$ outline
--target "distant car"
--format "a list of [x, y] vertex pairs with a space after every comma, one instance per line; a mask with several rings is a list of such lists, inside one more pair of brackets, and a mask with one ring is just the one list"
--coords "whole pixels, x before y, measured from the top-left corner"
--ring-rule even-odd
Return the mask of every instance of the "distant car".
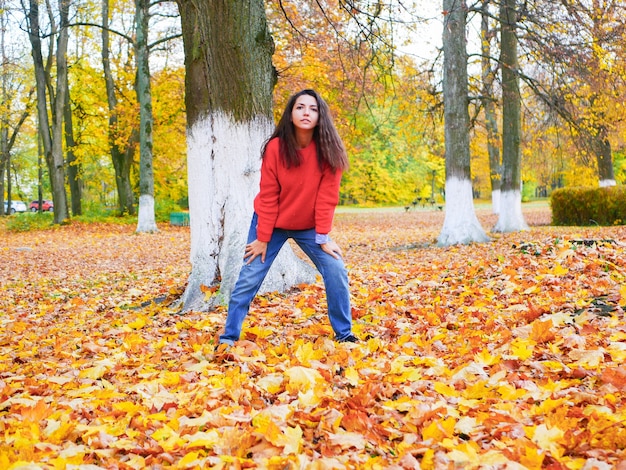
[[[42, 203], [42, 211], [53, 211], [54, 209], [53, 201], [49, 200], [43, 200]], [[39, 201], [35, 200], [30, 203], [30, 212], [34, 212], [38, 211], [39, 207]]]
[[11, 200], [11, 207], [9, 211], [8, 208], [8, 201], [4, 201], [4, 213], [6, 214], [8, 213], [13, 214], [17, 212], [26, 212], [27, 208], [26, 204], [22, 201], [17, 201], [13, 200], [12, 202]]

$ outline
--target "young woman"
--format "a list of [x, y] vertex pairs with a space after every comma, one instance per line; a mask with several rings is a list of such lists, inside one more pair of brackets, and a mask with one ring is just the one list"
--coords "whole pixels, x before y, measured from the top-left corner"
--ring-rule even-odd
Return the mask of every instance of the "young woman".
[[339, 198], [339, 189], [342, 173], [349, 165], [345, 149], [331, 118], [328, 106], [314, 90], [306, 89], [291, 97], [275, 130], [263, 147], [260, 190], [254, 201], [254, 212], [245, 249], [244, 262], [230, 299], [224, 332], [219, 339], [218, 352], [224, 351], [239, 339], [243, 322], [249, 310], [250, 305], [280, 249], [289, 238], [293, 238], [315, 265], [323, 277], [326, 291], [329, 318], [337, 342], [358, 342], [351, 330], [352, 324], [347, 272], [343, 262], [341, 249], [329, 236], [336, 206]]

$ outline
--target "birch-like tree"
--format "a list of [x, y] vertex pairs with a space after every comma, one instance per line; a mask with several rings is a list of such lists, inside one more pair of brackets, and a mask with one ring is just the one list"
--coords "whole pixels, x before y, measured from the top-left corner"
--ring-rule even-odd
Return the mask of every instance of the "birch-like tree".
[[[190, 209], [192, 271], [182, 301], [184, 310], [202, 309], [215, 302], [222, 302], [229, 296], [242, 263], [243, 253], [253, 209], [253, 198], [258, 190], [261, 146], [273, 129], [272, 106], [272, 90], [277, 76], [272, 64], [273, 42], [267, 27], [263, 0], [204, 1], [178, 0], [185, 52], [189, 203]], [[293, 285], [314, 280], [313, 269], [294, 255], [287, 243], [265, 280], [262, 290], [284, 290]], [[208, 300], [201, 286], [214, 287], [219, 286], [219, 294]]]
[[444, 223], [438, 238], [438, 244], [444, 246], [477, 242], [484, 242], [489, 240], [476, 216], [473, 201], [470, 161], [469, 136], [470, 126], [469, 111], [466, 36], [465, 32], [467, 12], [466, 2], [457, 0], [443, 0], [444, 19], [443, 36], [444, 66], [443, 88], [444, 104], [444, 121], [446, 176], [445, 194], [446, 198]]

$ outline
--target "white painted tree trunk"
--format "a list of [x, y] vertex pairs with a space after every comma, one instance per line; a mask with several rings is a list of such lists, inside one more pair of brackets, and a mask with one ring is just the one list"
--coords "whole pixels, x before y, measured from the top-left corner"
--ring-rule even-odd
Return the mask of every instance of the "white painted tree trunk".
[[608, 179], [606, 180], [600, 180], [599, 182], [599, 186], [601, 187], [605, 187], [616, 186], [616, 180], [612, 179]]
[[518, 13], [516, 0], [505, 0], [500, 4], [501, 40], [502, 108], [502, 150], [503, 160], [499, 218], [493, 230], [495, 232], [513, 232], [528, 229], [521, 210], [521, 193], [522, 189], [520, 144], [521, 140], [521, 97], [519, 88], [518, 63], [518, 52], [517, 23]]
[[528, 226], [525, 221], [522, 213], [521, 194], [519, 190], [502, 190], [500, 197], [501, 202], [500, 207], [499, 217], [497, 222], [493, 229], [494, 232], [506, 233], [527, 230]]
[[142, 194], [139, 199], [138, 218], [136, 232], [140, 233], [142, 232], [153, 233], [158, 231], [158, 229], [155, 218], [155, 201], [153, 196], [148, 194]]
[[484, 230], [476, 216], [473, 204], [471, 180], [465, 179], [461, 180], [455, 177], [451, 177], [446, 180], [446, 212], [443, 227], [437, 240], [439, 246], [448, 246], [456, 244], [468, 244], [474, 242], [485, 242], [489, 241], [489, 237], [485, 234]]
[[494, 190], [493, 189], [491, 198], [492, 200], [492, 213], [495, 214], [499, 214], [501, 209], [500, 210], [501, 204], [500, 206], [501, 196], [501, 191], [499, 188], [498, 190]]
[[[229, 297], [243, 262], [244, 249], [253, 212], [253, 200], [259, 188], [261, 159], [260, 150], [265, 140], [271, 134], [272, 122], [263, 116], [247, 123], [235, 121], [222, 112], [217, 112], [196, 121], [188, 130], [187, 140], [188, 150], [188, 179], [191, 235], [191, 259], [192, 269], [187, 288], [182, 299], [185, 310], [204, 310], [217, 303], [225, 303]], [[287, 243], [273, 265], [260, 291], [282, 291], [301, 283], [315, 282], [315, 269], [295, 256]], [[219, 294], [207, 299], [201, 291], [201, 285], [212, 286], [220, 284]]]
[[444, 124], [446, 171], [446, 212], [443, 226], [438, 239], [438, 245], [443, 246], [489, 241], [475, 214], [471, 181], [469, 137], [468, 88], [466, 42], [465, 34], [467, 7], [466, 1], [444, 0], [443, 7], [446, 12], [443, 31], [444, 69], [443, 89], [444, 97]]

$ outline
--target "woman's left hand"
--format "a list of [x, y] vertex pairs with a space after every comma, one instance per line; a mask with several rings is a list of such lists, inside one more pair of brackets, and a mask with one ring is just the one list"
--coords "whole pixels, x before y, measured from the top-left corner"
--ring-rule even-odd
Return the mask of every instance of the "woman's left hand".
[[320, 245], [323, 251], [327, 253], [337, 259], [341, 258], [342, 256], [342, 251], [338, 244], [332, 240], [331, 240], [326, 243]]
[[261, 257], [261, 262], [264, 263], [265, 261], [267, 250], [267, 242], [262, 242], [257, 239], [250, 243], [246, 245], [245, 250], [244, 259], [246, 262], [246, 264], [250, 264], [253, 260], [259, 256]]

